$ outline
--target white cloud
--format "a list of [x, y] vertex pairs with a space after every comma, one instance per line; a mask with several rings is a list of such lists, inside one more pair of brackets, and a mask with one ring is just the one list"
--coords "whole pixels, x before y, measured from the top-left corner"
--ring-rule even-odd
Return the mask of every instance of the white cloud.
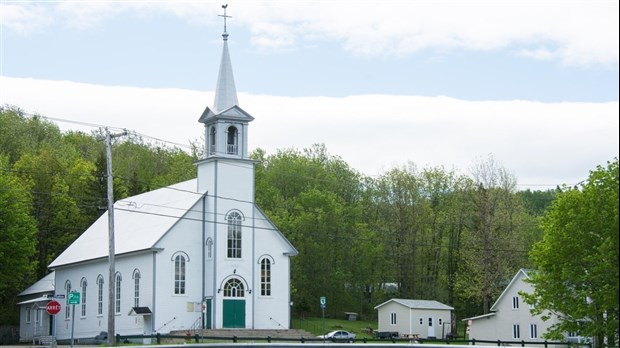
[[[558, 184], [573, 184], [587, 177], [589, 171], [618, 155], [619, 139], [618, 102], [596, 103], [545, 103], [525, 101], [467, 101], [444, 97], [365, 95], [340, 98], [324, 97], [283, 97], [239, 93], [240, 106], [256, 118], [250, 127], [250, 149], [263, 148], [270, 154], [282, 148], [305, 148], [317, 143], [324, 143], [331, 154], [340, 156], [352, 167], [368, 175], [378, 175], [395, 166], [403, 166], [411, 161], [419, 167], [438, 166], [457, 169], [463, 172], [475, 161], [491, 153], [518, 177], [520, 184], [542, 189], [551, 188]], [[51, 117], [124, 128], [154, 137], [184, 144], [201, 137], [203, 128], [197, 121], [204, 108], [213, 103], [213, 93], [174, 89], [153, 89], [117, 86], [102, 86], [62, 81], [49, 81], [1, 77], [0, 103], [16, 105], [29, 112]], [[62, 129], [79, 127], [74, 124], [59, 123]]]
[[[535, 58], [556, 59], [565, 65], [618, 64], [619, 40], [619, 1], [555, 1], [551, 0], [531, 1], [498, 0], [494, 1], [298, 1], [232, 1], [228, 14], [233, 16], [234, 26], [247, 26], [250, 30], [253, 44], [264, 49], [288, 49], [324, 41], [340, 42], [344, 49], [355, 55], [407, 55], [423, 50], [494, 50], [517, 47], [516, 52]], [[122, 13], [145, 17], [154, 14], [170, 14], [188, 22], [215, 25], [222, 19], [216, 15], [222, 11], [218, 2], [166, 1], [151, 2], [146, 0], [125, 2], [112, 1], [82, 2], [77, 1], [40, 4], [21, 3], [3, 4], [3, 27], [25, 33], [51, 24], [68, 25], [80, 28], [90, 28]], [[33, 18], [47, 18], [42, 21], [30, 20]]]

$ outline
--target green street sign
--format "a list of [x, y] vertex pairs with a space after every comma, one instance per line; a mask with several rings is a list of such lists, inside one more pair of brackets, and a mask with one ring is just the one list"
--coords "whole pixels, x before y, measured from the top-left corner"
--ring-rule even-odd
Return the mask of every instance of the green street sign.
[[70, 292], [68, 298], [68, 304], [80, 304], [80, 293], [78, 292]]

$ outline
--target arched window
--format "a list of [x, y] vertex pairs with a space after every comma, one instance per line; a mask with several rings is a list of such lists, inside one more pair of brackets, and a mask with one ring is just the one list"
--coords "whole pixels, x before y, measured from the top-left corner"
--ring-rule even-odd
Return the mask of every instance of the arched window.
[[140, 280], [141, 276], [139, 270], [135, 269], [133, 273], [134, 285], [134, 307], [139, 307], [140, 289]]
[[209, 148], [208, 150], [208, 154], [215, 154], [216, 150], [216, 129], [213, 125], [212, 127], [211, 125], [209, 135], [209, 140], [208, 144]]
[[69, 319], [70, 317], [70, 308], [68, 300], [69, 299], [69, 295], [71, 291], [71, 283], [68, 279], [65, 283], [65, 319]]
[[122, 277], [119, 271], [116, 273], [115, 282], [115, 313], [120, 315], [121, 311], [121, 285]]
[[97, 315], [103, 315], [103, 291], [104, 279], [102, 275], [100, 273], [97, 278]]
[[244, 288], [243, 283], [239, 280], [235, 278], [234, 278], [227, 281], [224, 286], [224, 297], [244, 297]]
[[81, 300], [80, 298], [81, 304], [81, 317], [85, 317], [86, 315], [86, 302], [87, 296], [86, 298], [87, 283], [86, 278], [82, 278], [81, 281], [80, 285], [81, 289]]
[[227, 220], [228, 228], [227, 251], [227, 258], [241, 258], [242, 234], [241, 227], [242, 217], [238, 212], [234, 211], [228, 214]]
[[271, 269], [272, 261], [267, 256], [260, 261], [261, 273], [261, 296], [271, 296]]
[[230, 154], [238, 154], [238, 131], [236, 127], [232, 126], [230, 126], [227, 131], [227, 153]]
[[207, 252], [207, 258], [210, 259], [212, 258], [212, 254], [213, 240], [210, 238], [208, 238], [206, 242]]
[[185, 294], [186, 276], [186, 259], [185, 254], [179, 252], [174, 258], [174, 294], [179, 295]]

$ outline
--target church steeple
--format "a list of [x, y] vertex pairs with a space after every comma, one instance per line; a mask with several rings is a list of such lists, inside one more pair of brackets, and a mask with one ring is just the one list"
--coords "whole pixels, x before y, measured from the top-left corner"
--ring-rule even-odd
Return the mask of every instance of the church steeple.
[[223, 5], [224, 15], [218, 15], [224, 18], [224, 31], [222, 35], [223, 39], [223, 49], [217, 83], [215, 93], [214, 110], [217, 112], [227, 109], [235, 105], [238, 105], [238, 101], [231, 63], [227, 43], [229, 34], [227, 32], [226, 23], [226, 19], [231, 17], [226, 15], [226, 11], [227, 5]]
[[206, 108], [198, 121], [205, 124], [205, 158], [223, 157], [241, 159], [249, 159], [247, 142], [248, 136], [248, 125], [254, 118], [239, 107], [228, 47], [228, 34], [226, 28], [226, 19], [231, 17], [226, 15], [226, 9], [227, 5], [223, 5], [224, 15], [218, 15], [224, 18], [223, 48], [215, 93], [213, 108]]

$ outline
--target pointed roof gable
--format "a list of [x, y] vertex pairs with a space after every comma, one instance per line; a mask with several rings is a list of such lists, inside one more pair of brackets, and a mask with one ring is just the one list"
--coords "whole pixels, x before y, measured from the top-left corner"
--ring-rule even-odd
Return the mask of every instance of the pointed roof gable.
[[217, 113], [208, 107], [203, 112], [198, 121], [202, 123], [206, 123], [211, 121], [215, 121], [221, 119], [233, 120], [245, 122], [249, 122], [255, 120], [252, 116], [240, 107], [236, 105]]
[[50, 272], [45, 276], [29, 287], [18, 294], [18, 296], [23, 296], [37, 294], [46, 293], [50, 292], [53, 293], [55, 289], [54, 282], [55, 284], [55, 272]]
[[[167, 232], [176, 224], [205, 193], [197, 191], [197, 179], [187, 181], [116, 201], [114, 205], [115, 232], [115, 251], [116, 255], [152, 249], [163, 236]], [[79, 237], [48, 266], [53, 269], [62, 266], [97, 259], [109, 257], [109, 243], [108, 212], [105, 212]]]
[[238, 102], [236, 90], [227, 42], [228, 38], [228, 33], [224, 32], [223, 35], [223, 48], [215, 95], [214, 108], [216, 113], [220, 112], [233, 106], [238, 105]]
[[491, 306], [490, 311], [496, 311], [497, 309], [496, 307], [500, 301], [511, 287], [516, 283], [518, 279], [522, 277], [528, 279], [529, 279], [529, 274], [528, 274], [530, 271], [526, 269], [520, 269], [505, 288], [493, 305]]

